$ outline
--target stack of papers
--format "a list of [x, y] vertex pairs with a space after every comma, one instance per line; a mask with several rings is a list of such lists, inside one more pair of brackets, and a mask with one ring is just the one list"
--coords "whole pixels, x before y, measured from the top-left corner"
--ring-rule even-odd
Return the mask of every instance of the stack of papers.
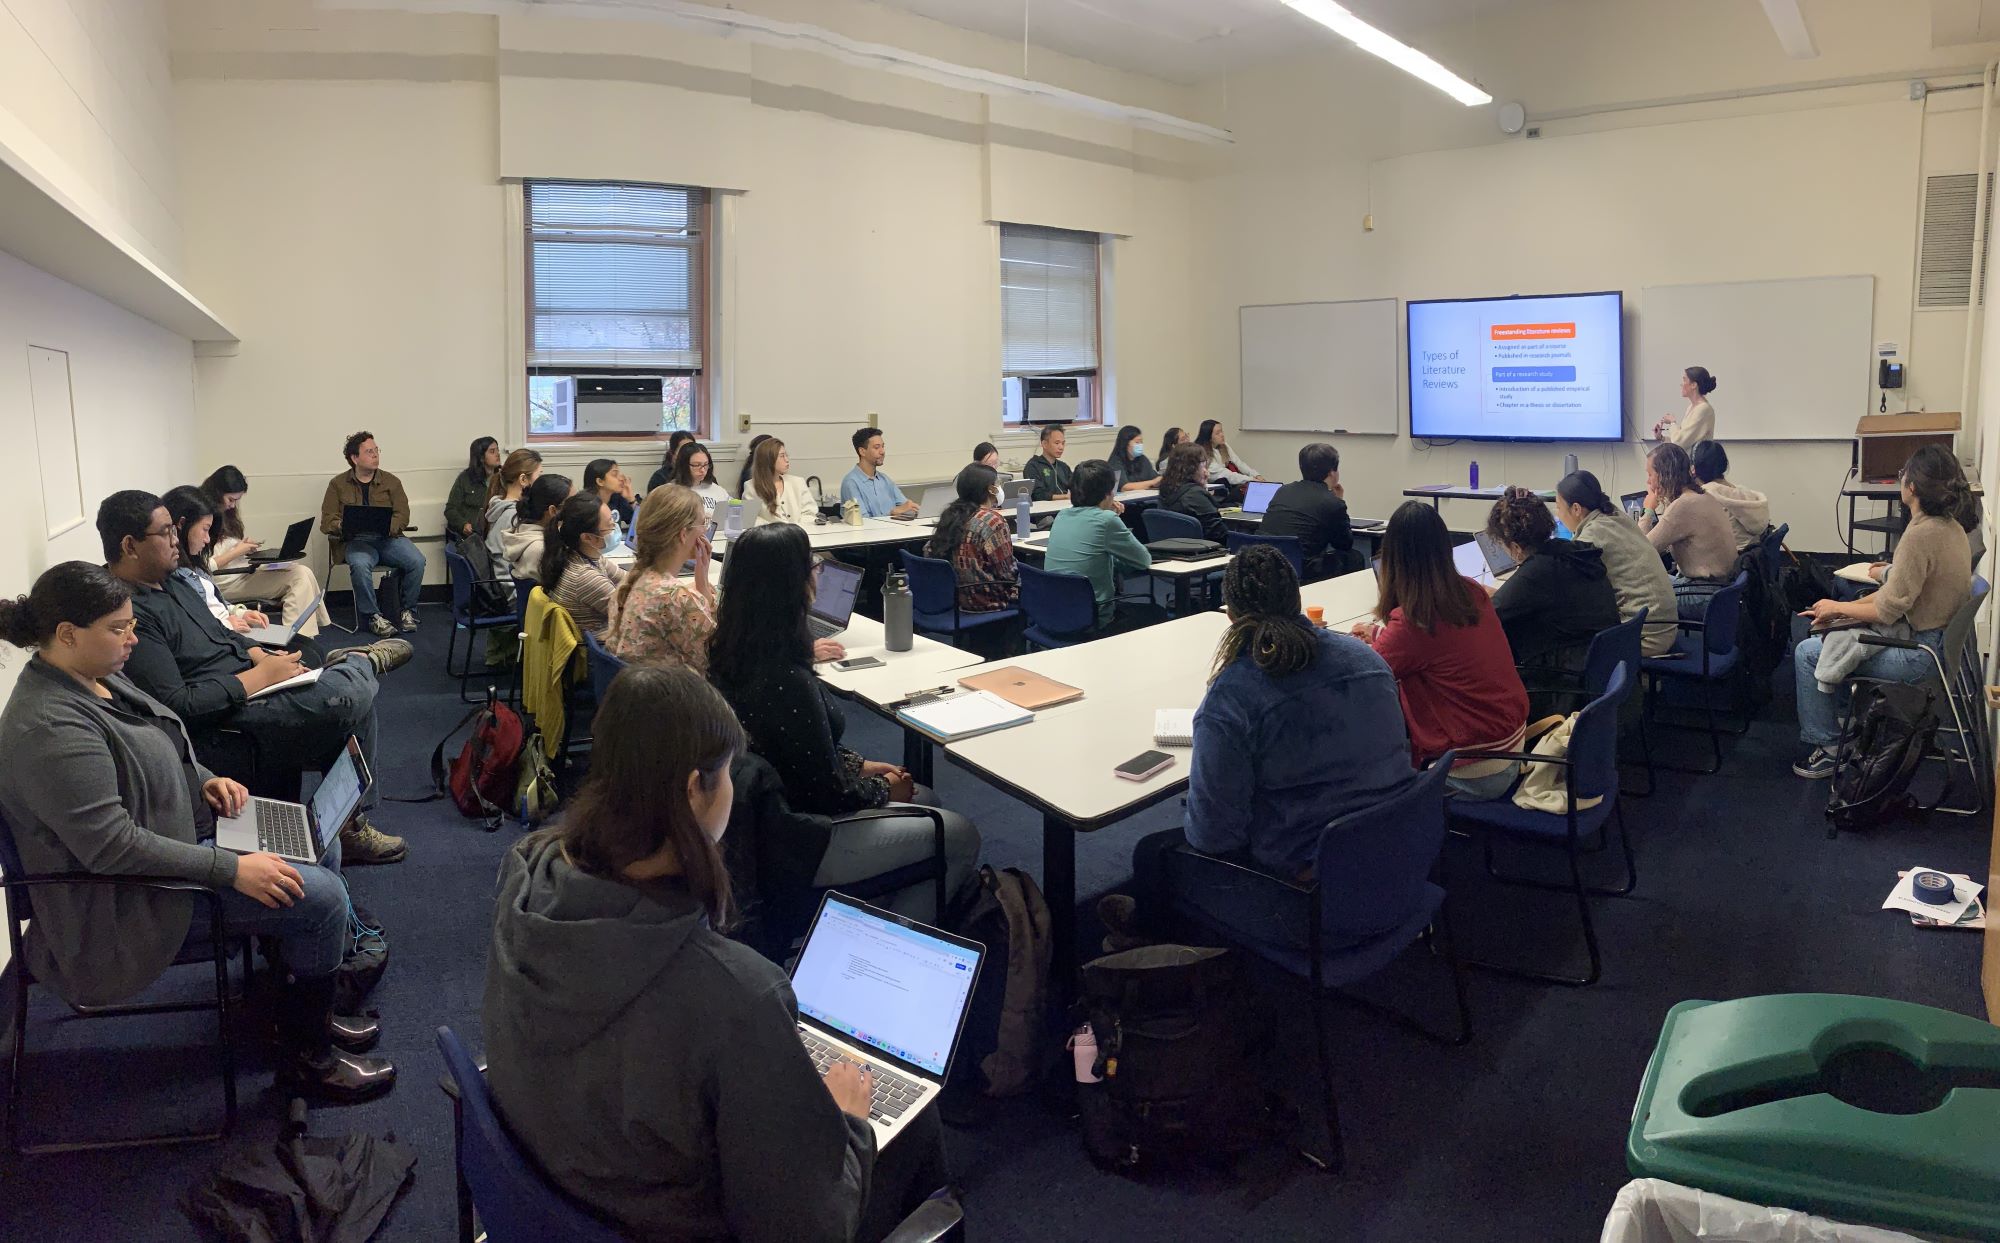
[[1834, 571], [1834, 576], [1844, 580], [1870, 586], [1879, 585], [1870, 572], [1874, 563], [1865, 561], [1848, 564]]
[[976, 690], [935, 699], [898, 710], [896, 719], [941, 742], [947, 743], [1027, 723], [1033, 719], [1034, 712], [1010, 703], [986, 691]]
[[1193, 733], [1195, 709], [1158, 709], [1155, 714], [1154, 729], [1154, 741], [1157, 746], [1189, 747], [1193, 746]]
[[265, 687], [248, 695], [246, 699], [254, 699], [283, 691], [313, 684], [319, 680], [322, 670], [309, 668], [294, 676], [277, 683]]

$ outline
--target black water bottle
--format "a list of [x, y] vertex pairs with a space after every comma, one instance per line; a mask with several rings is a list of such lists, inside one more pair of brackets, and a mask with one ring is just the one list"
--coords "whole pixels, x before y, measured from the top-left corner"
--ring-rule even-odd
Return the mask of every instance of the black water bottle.
[[913, 647], [913, 601], [906, 574], [902, 568], [894, 568], [887, 574], [882, 592], [885, 647], [891, 652], [907, 652]]

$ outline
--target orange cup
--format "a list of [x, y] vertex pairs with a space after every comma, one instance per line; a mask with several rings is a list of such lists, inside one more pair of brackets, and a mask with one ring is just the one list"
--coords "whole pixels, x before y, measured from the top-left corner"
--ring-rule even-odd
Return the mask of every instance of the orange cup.
[[1309, 605], [1306, 609], [1307, 616], [1314, 626], [1324, 626], [1324, 610], [1322, 606], [1314, 605]]

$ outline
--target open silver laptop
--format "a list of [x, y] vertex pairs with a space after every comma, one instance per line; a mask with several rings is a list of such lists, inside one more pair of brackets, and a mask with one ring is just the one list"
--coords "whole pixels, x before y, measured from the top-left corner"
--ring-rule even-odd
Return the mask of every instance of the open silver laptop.
[[277, 648], [283, 648], [292, 642], [305, 620], [316, 613], [326, 593], [323, 587], [307, 607], [299, 613], [295, 621], [288, 624], [268, 624], [241, 632], [244, 638], [256, 644]]
[[832, 638], [848, 629], [864, 570], [833, 560], [821, 560], [814, 566], [814, 597], [808, 612], [808, 627], [815, 638]]
[[1024, 497], [1032, 497], [1034, 483], [1032, 479], [1020, 478], [1011, 481], [1004, 485], [1004, 498], [1006, 503], [1011, 505]]
[[985, 950], [982, 945], [831, 891], [823, 899], [793, 970], [792, 985], [798, 1004], [800, 1036], [822, 1075], [836, 1057], [862, 1063], [874, 1073], [870, 1120], [879, 1147], [887, 1144], [941, 1092], [969, 1010]]
[[216, 845], [240, 853], [269, 852], [295, 862], [318, 864], [333, 840], [355, 812], [372, 779], [357, 739], [350, 735], [339, 758], [327, 770], [309, 805], [258, 797], [250, 798], [240, 815], [216, 820]]
[[956, 498], [957, 491], [955, 483], [950, 485], [936, 485], [927, 489], [920, 503], [920, 508], [915, 516], [917, 520], [935, 519], [940, 517], [944, 511]]

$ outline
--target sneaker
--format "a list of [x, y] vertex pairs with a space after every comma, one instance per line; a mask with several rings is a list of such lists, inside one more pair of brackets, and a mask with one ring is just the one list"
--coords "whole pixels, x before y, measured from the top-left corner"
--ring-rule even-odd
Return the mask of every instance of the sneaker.
[[371, 616], [368, 623], [369, 628], [375, 635], [386, 638], [395, 636], [397, 632], [395, 625], [385, 615], [377, 614]]
[[1153, 943], [1137, 925], [1136, 902], [1131, 896], [1111, 892], [1100, 898], [1096, 908], [1099, 919], [1106, 931], [1101, 950], [1107, 955]]
[[416, 615], [413, 610], [406, 609], [402, 612], [399, 622], [400, 630], [405, 633], [415, 632], [420, 626]]
[[1838, 760], [1835, 754], [1823, 748], [1815, 747], [1805, 759], [1793, 765], [1793, 772], [1800, 777], [1810, 779], [1827, 779], [1833, 775], [1838, 765]]
[[372, 825], [364, 814], [358, 813], [340, 835], [343, 865], [369, 865], [392, 864], [402, 861], [407, 853], [407, 845], [404, 839], [383, 833]]
[[326, 661], [329, 665], [351, 656], [360, 655], [365, 657], [378, 675], [385, 674], [409, 662], [414, 653], [413, 645], [406, 640], [398, 638], [387, 638], [371, 644], [346, 647], [334, 650], [327, 655]]

